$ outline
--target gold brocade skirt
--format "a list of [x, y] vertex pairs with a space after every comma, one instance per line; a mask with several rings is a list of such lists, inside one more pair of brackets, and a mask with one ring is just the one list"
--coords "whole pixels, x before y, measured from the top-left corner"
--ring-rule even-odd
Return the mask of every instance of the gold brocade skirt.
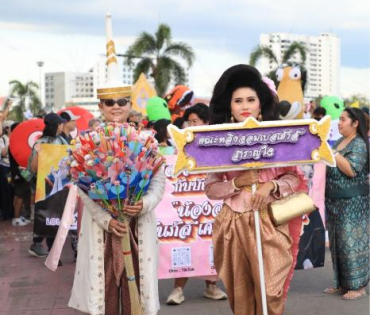
[[[234, 315], [262, 315], [262, 308], [259, 277], [254, 217], [253, 211], [241, 213], [232, 211], [225, 203], [215, 220], [213, 228], [214, 262], [219, 277], [223, 282], [226, 288], [230, 305]], [[291, 251], [292, 242], [289, 233], [288, 224], [275, 227], [272, 223], [266, 211], [261, 211], [260, 214], [262, 247], [263, 253], [268, 313], [270, 315], [283, 315], [284, 308], [283, 287], [293, 262]]]

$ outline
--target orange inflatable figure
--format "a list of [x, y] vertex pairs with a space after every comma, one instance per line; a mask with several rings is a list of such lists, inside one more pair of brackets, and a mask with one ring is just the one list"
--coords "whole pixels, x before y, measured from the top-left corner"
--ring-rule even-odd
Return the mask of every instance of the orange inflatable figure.
[[172, 120], [173, 122], [176, 118], [184, 116], [183, 115], [184, 111], [191, 103], [194, 93], [190, 88], [183, 85], [177, 85], [177, 86], [164, 96], [164, 98], [167, 102], [169, 110], [170, 110]]
[[[278, 88], [277, 92], [279, 99], [279, 103], [280, 119], [285, 120], [302, 119], [304, 110], [303, 106], [304, 102], [302, 86], [302, 75], [299, 67], [287, 67], [283, 68], [279, 68], [276, 73], [277, 79], [280, 82]], [[293, 276], [299, 250], [300, 237], [303, 231], [302, 218], [298, 217], [289, 221], [289, 227], [290, 235], [293, 241], [291, 249], [293, 257], [293, 262], [292, 267], [286, 280], [284, 286], [284, 297], [286, 298], [288, 293], [291, 281]]]
[[278, 88], [277, 92], [279, 99], [280, 103], [279, 104], [280, 118], [284, 120], [301, 119], [303, 118], [304, 106], [304, 102], [302, 86], [302, 75], [301, 71], [299, 67], [287, 67], [283, 68], [279, 68], [276, 73], [277, 80], [280, 82]]

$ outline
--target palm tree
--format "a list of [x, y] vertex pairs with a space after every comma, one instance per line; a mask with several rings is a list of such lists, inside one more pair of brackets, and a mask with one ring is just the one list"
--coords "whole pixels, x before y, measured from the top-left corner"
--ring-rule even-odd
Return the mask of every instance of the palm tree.
[[41, 102], [37, 94], [38, 86], [35, 82], [30, 81], [24, 84], [17, 80], [13, 80], [8, 83], [11, 85], [11, 90], [10, 94], [12, 98], [13, 97], [19, 98], [19, 102], [18, 105], [13, 107], [11, 114], [14, 119], [18, 121], [24, 121], [24, 114], [23, 114], [26, 109], [26, 102], [29, 101], [30, 109], [35, 117], [41, 109]]
[[301, 61], [299, 64], [303, 73], [305, 69], [305, 64], [308, 50], [305, 45], [298, 42], [292, 42], [286, 50], [283, 55], [280, 61], [278, 59], [272, 49], [267, 46], [260, 45], [255, 48], [250, 55], [250, 59], [249, 63], [251, 66], [255, 66], [259, 60], [263, 57], [268, 58], [270, 62], [276, 65], [275, 69], [271, 71], [267, 74], [270, 78], [274, 80], [276, 84], [278, 84], [275, 73], [279, 66], [286, 64], [286, 65], [291, 66], [298, 63], [292, 61], [292, 59], [296, 53], [300, 53]]
[[186, 79], [185, 68], [176, 60], [172, 57], [179, 57], [187, 63], [188, 67], [192, 66], [195, 56], [192, 48], [184, 42], [172, 42], [171, 30], [169, 26], [165, 24], [160, 24], [155, 34], [153, 35], [146, 32], [142, 32], [133, 44], [128, 48], [126, 62], [127, 64], [133, 66], [132, 59], [137, 58], [141, 59], [137, 64], [134, 70], [134, 81], [137, 81], [141, 73], [151, 76], [154, 80], [155, 85], [158, 95], [163, 96], [167, 90], [170, 83], [172, 82], [176, 85], [185, 83]]

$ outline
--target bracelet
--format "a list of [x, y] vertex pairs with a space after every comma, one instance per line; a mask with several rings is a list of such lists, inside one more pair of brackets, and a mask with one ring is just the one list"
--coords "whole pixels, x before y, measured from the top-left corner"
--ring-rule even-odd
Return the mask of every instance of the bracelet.
[[231, 182], [234, 189], [235, 190], [241, 190], [241, 188], [236, 187], [235, 182], [236, 177], [234, 177]]
[[272, 184], [273, 182], [274, 188], [272, 192], [271, 191], [272, 194], [276, 193], [278, 189], [278, 185], [276, 181], [275, 180], [271, 180]]
[[333, 156], [336, 157], [339, 153], [340, 152], [336, 151]]

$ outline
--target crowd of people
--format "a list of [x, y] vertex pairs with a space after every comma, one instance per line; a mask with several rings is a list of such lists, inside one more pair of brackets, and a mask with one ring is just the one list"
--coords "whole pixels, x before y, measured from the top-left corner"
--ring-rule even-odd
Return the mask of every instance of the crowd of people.
[[[257, 263], [256, 240], [252, 226], [254, 209], [259, 209], [260, 213], [265, 270], [268, 314], [282, 314], [293, 269], [292, 242], [288, 224], [275, 226], [266, 212], [267, 205], [272, 201], [299, 191], [308, 191], [307, 183], [299, 166], [208, 174], [206, 182], [206, 194], [209, 199], [223, 200], [223, 206], [215, 221], [213, 228], [214, 260], [219, 279], [224, 283], [226, 293], [216, 285], [217, 278], [204, 279], [206, 287], [203, 296], [216, 300], [228, 298], [233, 314], [262, 314], [261, 297]], [[157, 277], [157, 260], [156, 223], [154, 210], [164, 194], [165, 178], [161, 169], [151, 182], [148, 192], [135, 205], [126, 205], [124, 209], [131, 218], [129, 226], [111, 218], [109, 214], [92, 204], [83, 192], [78, 192], [85, 205], [83, 220], [79, 237], [76, 232], [71, 234], [72, 245], [76, 258], [76, 274], [105, 274], [104, 282], [98, 284], [109, 298], [102, 302], [98, 293], [82, 289], [94, 285], [95, 277], [75, 277], [70, 306], [92, 314], [117, 315], [121, 308], [124, 315], [130, 308], [130, 300], [128, 296], [128, 281], [124, 271], [123, 255], [117, 255], [121, 247], [120, 239], [125, 232], [130, 234], [135, 271], [140, 293], [148, 299], [142, 299], [145, 314], [156, 314], [159, 308]], [[339, 122], [339, 131], [342, 137], [332, 146], [337, 167], [327, 168], [325, 198], [327, 228], [329, 236], [334, 275], [333, 284], [323, 291], [328, 294], [341, 294], [344, 300], [353, 300], [365, 296], [369, 278], [369, 116], [364, 110], [348, 107], [342, 113]], [[172, 123], [181, 129], [190, 126], [243, 122], [251, 116], [259, 121], [273, 121], [279, 119], [277, 95], [272, 91], [255, 68], [243, 64], [229, 68], [223, 73], [216, 85], [209, 105], [198, 103], [185, 110], [184, 114]], [[9, 150], [9, 137], [18, 124], [6, 119], [7, 113], [2, 113], [0, 146], [1, 154], [0, 172], [1, 200], [1, 215], [4, 220], [10, 219], [13, 226], [20, 227], [30, 224], [33, 218], [35, 189], [39, 154], [42, 142], [56, 145], [71, 144], [78, 117], [66, 109], [62, 114], [49, 113], [43, 118], [45, 125], [42, 135], [35, 143], [28, 161], [29, 177], [25, 176]], [[101, 99], [99, 105], [103, 120], [93, 118], [89, 123], [89, 128], [93, 130], [103, 122], [129, 122], [139, 127], [154, 130], [156, 139], [164, 153], [177, 154], [166, 127], [173, 122], [163, 119], [149, 122], [138, 112], [131, 109], [130, 96], [125, 94], [118, 99]], [[30, 255], [45, 257], [54, 243], [54, 237], [35, 234], [29, 250]], [[184, 289], [188, 278], [176, 278], [166, 304], [178, 305], [185, 301]], [[319, 120], [326, 115], [325, 109], [312, 103], [304, 117]], [[101, 271], [98, 266], [86, 263], [89, 257], [104, 257], [105, 268]], [[86, 243], [86, 237], [77, 240], [82, 234], [97, 238], [96, 248]], [[250, 187], [258, 183], [257, 192], [253, 195]], [[105, 233], [105, 248], [98, 240]], [[42, 245], [45, 238], [48, 249]]]

